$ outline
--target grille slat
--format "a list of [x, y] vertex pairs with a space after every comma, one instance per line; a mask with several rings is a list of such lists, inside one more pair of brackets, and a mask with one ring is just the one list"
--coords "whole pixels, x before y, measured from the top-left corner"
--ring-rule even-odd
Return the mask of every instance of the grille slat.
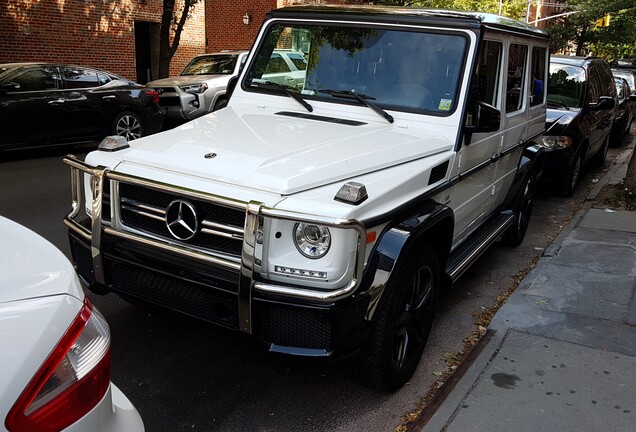
[[156, 235], [172, 241], [177, 241], [171, 234], [166, 225], [165, 220], [166, 209], [170, 203], [177, 199], [183, 199], [192, 203], [196, 209], [200, 222], [201, 230], [191, 239], [181, 243], [236, 256], [240, 256], [242, 244], [245, 215], [244, 211], [194, 199], [184, 198], [177, 195], [139, 186], [124, 183], [120, 183], [119, 188], [121, 212], [121, 221], [124, 226]]

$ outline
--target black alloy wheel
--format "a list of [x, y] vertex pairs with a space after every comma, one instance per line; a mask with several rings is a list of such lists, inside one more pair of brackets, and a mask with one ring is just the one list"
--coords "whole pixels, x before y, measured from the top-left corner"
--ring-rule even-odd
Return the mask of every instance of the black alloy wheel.
[[505, 231], [502, 241], [505, 245], [514, 246], [521, 244], [525, 236], [531, 217], [534, 200], [536, 184], [536, 178], [534, 172], [530, 172], [527, 176], [520, 191], [513, 209], [515, 217], [515, 223]]
[[356, 364], [356, 374], [365, 385], [382, 390], [393, 390], [399, 388], [410, 379], [418, 365], [431, 330], [440, 282], [439, 262], [433, 250], [429, 245], [409, 252], [411, 255], [403, 267], [399, 268], [395, 281], [387, 286], [385, 293], [386, 298], [377, 312], [378, 316], [375, 330], [367, 347], [359, 354]]
[[123, 136], [129, 141], [137, 139], [144, 135], [144, 128], [141, 119], [135, 114], [131, 112], [123, 112], [118, 114], [113, 123], [113, 133], [116, 135]]
[[582, 159], [581, 152], [578, 152], [575, 156], [574, 160], [571, 166], [567, 177], [562, 187], [562, 196], [566, 197], [570, 197], [573, 195], [581, 173], [582, 167]]

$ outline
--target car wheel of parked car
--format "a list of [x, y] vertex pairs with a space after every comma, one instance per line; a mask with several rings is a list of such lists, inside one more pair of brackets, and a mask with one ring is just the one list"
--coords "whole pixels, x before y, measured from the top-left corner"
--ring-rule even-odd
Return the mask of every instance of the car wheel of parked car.
[[513, 211], [515, 215], [515, 224], [506, 230], [502, 239], [503, 243], [510, 246], [516, 246], [522, 243], [528, 227], [532, 210], [534, 199], [536, 181], [535, 174], [531, 172], [527, 177], [524, 183], [514, 206]]
[[378, 389], [387, 390], [395, 389], [403, 385], [413, 374], [421, 357], [431, 329], [440, 282], [439, 262], [432, 248], [427, 245], [414, 251], [411, 258], [400, 268], [395, 271], [396, 279], [386, 287], [385, 298], [378, 314], [376, 325], [369, 344], [359, 355], [355, 366], [358, 378], [365, 384]]
[[113, 133], [117, 135], [125, 137], [129, 141], [142, 137], [144, 134], [144, 128], [141, 119], [134, 113], [126, 111], [118, 114], [113, 123]]
[[226, 107], [228, 103], [228, 99], [226, 98], [220, 98], [215, 104], [213, 110], [214, 111], [221, 109]]
[[562, 195], [565, 197], [571, 197], [574, 193], [576, 186], [578, 182], [582, 167], [582, 157], [580, 153], [577, 153], [568, 174], [567, 178], [562, 186]]

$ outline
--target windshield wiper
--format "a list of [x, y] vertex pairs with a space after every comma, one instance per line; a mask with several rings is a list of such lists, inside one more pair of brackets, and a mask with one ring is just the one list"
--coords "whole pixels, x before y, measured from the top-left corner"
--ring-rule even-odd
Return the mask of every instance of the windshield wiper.
[[291, 91], [296, 89], [290, 86], [270, 81], [256, 82], [252, 81], [251, 85], [259, 88], [270, 89], [275, 89], [280, 90], [288, 96], [295, 100], [305, 108], [308, 112], [313, 112], [313, 107], [301, 97], [298, 93]]
[[333, 90], [326, 89], [322, 90], [318, 90], [318, 92], [328, 94], [334, 97], [339, 97], [344, 98], [355, 99], [365, 106], [366, 106], [388, 121], [390, 123], [394, 123], [394, 118], [388, 113], [374, 103], [370, 102], [370, 100], [375, 100], [375, 98], [371, 96], [356, 92], [347, 90]]
[[562, 108], [569, 109], [569, 108], [566, 104], [558, 102], [551, 101], [547, 101], [547, 105], [549, 106], [550, 105], [554, 106], [558, 108]]

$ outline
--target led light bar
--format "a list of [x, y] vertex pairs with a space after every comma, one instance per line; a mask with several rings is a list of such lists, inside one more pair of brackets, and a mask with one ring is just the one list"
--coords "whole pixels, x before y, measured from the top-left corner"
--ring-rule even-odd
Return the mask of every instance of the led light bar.
[[297, 276], [313, 278], [320, 279], [327, 279], [327, 272], [310, 270], [291, 268], [292, 267], [275, 266], [275, 272], [283, 274]]

